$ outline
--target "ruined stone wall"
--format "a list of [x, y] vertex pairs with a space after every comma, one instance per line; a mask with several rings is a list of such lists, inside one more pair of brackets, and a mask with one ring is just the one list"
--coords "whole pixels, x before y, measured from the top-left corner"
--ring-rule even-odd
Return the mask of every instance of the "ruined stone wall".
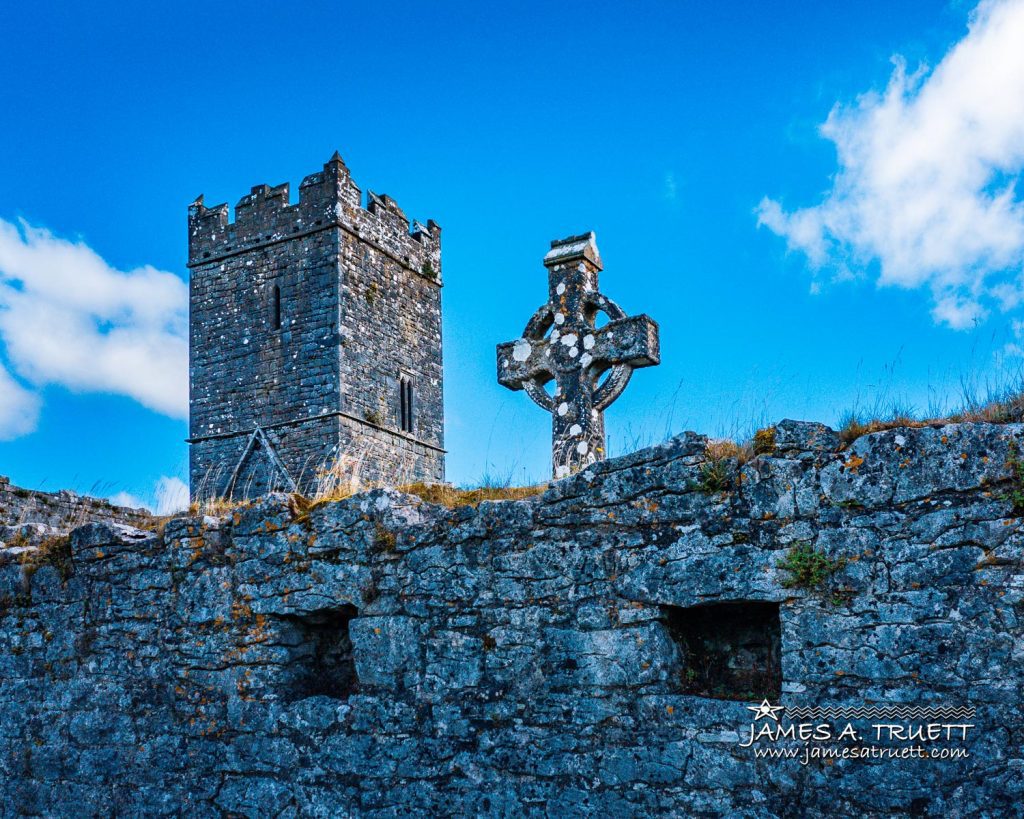
[[[594, 816], [706, 815], [783, 816], [1014, 816], [1024, 798], [1022, 700], [1024, 580], [1017, 454], [1024, 427], [976, 424], [885, 431], [862, 437], [841, 452], [835, 434], [823, 427], [785, 422], [776, 427], [771, 451], [741, 466], [729, 460], [709, 470], [704, 438], [692, 435], [586, 469], [531, 500], [448, 510], [387, 489], [303, 510], [272, 496], [225, 518], [177, 519], [159, 535], [106, 524], [76, 530], [67, 555], [0, 564], [0, 811], [1, 815], [388, 816], [412, 814]], [[799, 709], [838, 708], [866, 736], [872, 723], [902, 723], [929, 708], [927, 722], [971, 724], [965, 739], [924, 741], [928, 749], [966, 748], [963, 758], [766, 759], [744, 745], [752, 728], [774, 723], [749, 711], [764, 698], [785, 708], [780, 725], [799, 721]], [[757, 747], [798, 747], [801, 743], [759, 741]]]
[[69, 531], [88, 522], [107, 521], [137, 525], [142, 525], [153, 517], [146, 510], [116, 506], [105, 500], [81, 495], [65, 490], [52, 493], [12, 486], [8, 477], [0, 476], [0, 526], [17, 527], [27, 524], [38, 524], [54, 530]]
[[[265, 450], [248, 459], [233, 486], [228, 486], [257, 425], [293, 480], [308, 492], [317, 473], [341, 455], [365, 464], [363, 476], [398, 483], [397, 462], [416, 479], [443, 480], [443, 405], [441, 389], [440, 228], [432, 222], [411, 228], [408, 220], [391, 198], [371, 194], [366, 209], [344, 163], [337, 156], [301, 183], [299, 203], [289, 205], [289, 186], [256, 186], [235, 208], [235, 222], [229, 222], [227, 205], [205, 208], [200, 197], [189, 210], [190, 317], [190, 471], [192, 495], [250, 497], [290, 485], [275, 478]], [[415, 385], [415, 425], [403, 431], [399, 411], [399, 379], [405, 377]]]

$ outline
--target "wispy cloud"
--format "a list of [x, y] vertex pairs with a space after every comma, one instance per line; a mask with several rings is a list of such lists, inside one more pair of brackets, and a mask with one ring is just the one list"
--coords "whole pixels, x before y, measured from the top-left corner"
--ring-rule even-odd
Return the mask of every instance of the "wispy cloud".
[[155, 490], [156, 510], [157, 514], [169, 514], [185, 510], [189, 504], [189, 490], [188, 485], [178, 478], [163, 476], [157, 482]]
[[109, 500], [116, 505], [137, 508], [147, 508], [159, 515], [168, 515], [183, 511], [189, 507], [189, 493], [188, 486], [183, 481], [176, 477], [163, 476], [156, 481], [151, 497], [143, 499], [136, 495], [126, 492], [119, 492], [111, 496]]
[[669, 201], [675, 201], [677, 197], [678, 189], [676, 178], [674, 172], [670, 171], [666, 173], [664, 180], [663, 193], [665, 199]]
[[19, 384], [6, 369], [0, 366], [0, 440], [9, 440], [32, 432], [36, 427], [40, 405], [40, 400], [38, 395]]
[[85, 244], [57, 237], [43, 228], [0, 220], [0, 337], [10, 369], [24, 382], [19, 384], [6, 371], [0, 377], [0, 435], [14, 437], [34, 429], [41, 387], [52, 384], [83, 392], [106, 392], [127, 396], [153, 410], [177, 418], [187, 418], [187, 286], [178, 276], [146, 266], [123, 272], [113, 268]]
[[1024, 0], [988, 0], [973, 10], [967, 35], [950, 49], [933, 71], [923, 67], [909, 74], [900, 57], [885, 92], [863, 94], [853, 106], [836, 105], [820, 130], [823, 136], [835, 143], [839, 161], [830, 192], [815, 206], [788, 211], [776, 200], [764, 197], [757, 210], [759, 222], [786, 239], [789, 249], [805, 254], [812, 268], [841, 276], [877, 268], [879, 284], [931, 290], [934, 320], [955, 328], [969, 327], [994, 309], [1009, 310], [1024, 301], [1024, 209], [1016, 187], [1024, 170]]

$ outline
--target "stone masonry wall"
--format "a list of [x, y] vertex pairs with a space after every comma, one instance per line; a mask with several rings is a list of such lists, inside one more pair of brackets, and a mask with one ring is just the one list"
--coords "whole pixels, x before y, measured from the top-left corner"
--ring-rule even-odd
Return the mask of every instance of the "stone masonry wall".
[[[398, 482], [392, 463], [402, 461], [415, 480], [444, 479], [440, 283], [440, 228], [434, 223], [412, 225], [391, 198], [370, 193], [367, 208], [341, 159], [337, 156], [301, 183], [299, 203], [289, 204], [289, 185], [255, 187], [235, 208], [235, 222], [229, 222], [227, 205], [206, 208], [200, 196], [189, 211], [190, 321], [190, 472], [192, 497], [259, 495], [275, 484], [263, 453], [256, 452], [248, 474], [227, 486], [256, 426], [260, 426], [293, 480], [309, 491], [316, 474], [340, 455], [366, 462], [363, 477]], [[399, 379], [405, 377], [415, 385], [415, 424], [411, 431], [400, 428]]]
[[153, 518], [147, 510], [116, 506], [105, 500], [81, 495], [65, 490], [53, 493], [25, 489], [11, 485], [8, 478], [0, 475], [0, 526], [17, 527], [27, 524], [41, 525], [52, 529], [66, 532], [87, 522], [108, 521], [141, 526]]
[[[74, 531], [67, 555], [0, 561], [0, 815], [366, 816], [429, 815], [640, 816], [1017, 815], [1024, 796], [1021, 705], [1024, 688], [1024, 536], [1012, 496], [1020, 488], [1018, 453], [1024, 426], [972, 424], [887, 431], [864, 436], [845, 449], [825, 426], [784, 422], [775, 428], [774, 450], [743, 465], [725, 462], [729, 489], [711, 492], [704, 438], [689, 434], [558, 481], [536, 499], [449, 510], [391, 490], [379, 490], [304, 510], [275, 495], [224, 518], [180, 518], [157, 533], [98, 523]], [[782, 672], [770, 704], [785, 706], [785, 723], [799, 708], [896, 706], [971, 709], [942, 721], [972, 724], [964, 741], [928, 740], [926, 747], [967, 749], [967, 758], [761, 759], [744, 743], [752, 727], [773, 724], [752, 714], [762, 692], [715, 698], [692, 693], [695, 668], [684, 629], [723, 620], [724, 603], [778, 615], [777, 636], [743, 640], [730, 671], [775, 641]], [[817, 581], [793, 585], [795, 573], [778, 565], [811, 548], [835, 570]], [[861, 731], [879, 719], [850, 717]]]
[[[411, 274], [404, 266], [348, 233], [343, 235], [341, 316], [342, 338], [341, 372], [342, 404], [356, 420], [368, 420], [387, 430], [399, 430], [399, 378], [402, 373], [415, 385], [414, 434], [401, 436], [427, 447], [433, 460], [438, 460], [443, 446], [443, 416], [440, 289], [435, 279]], [[436, 480], [444, 479], [441, 471], [428, 476]], [[402, 447], [401, 441], [394, 440], [394, 446]]]

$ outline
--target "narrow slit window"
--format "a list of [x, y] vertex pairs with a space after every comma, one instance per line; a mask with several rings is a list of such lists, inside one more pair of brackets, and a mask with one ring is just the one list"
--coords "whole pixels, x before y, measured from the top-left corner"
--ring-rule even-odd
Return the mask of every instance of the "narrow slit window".
[[273, 295], [272, 316], [273, 326], [275, 330], [280, 330], [282, 321], [281, 298], [281, 291], [279, 285], [275, 285], [273, 289]]
[[403, 377], [399, 381], [400, 395], [399, 418], [401, 431], [410, 433], [414, 432], [414, 390], [412, 380], [407, 378]]

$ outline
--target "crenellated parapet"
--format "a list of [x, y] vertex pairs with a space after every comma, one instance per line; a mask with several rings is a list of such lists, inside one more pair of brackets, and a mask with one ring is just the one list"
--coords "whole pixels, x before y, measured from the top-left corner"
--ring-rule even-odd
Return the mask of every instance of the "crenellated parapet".
[[263, 246], [289, 240], [334, 227], [340, 228], [368, 243], [417, 273], [441, 284], [440, 226], [430, 219], [425, 226], [416, 220], [411, 223], [399, 206], [388, 195], [369, 192], [364, 206], [361, 192], [339, 154], [335, 153], [320, 172], [309, 175], [300, 183], [298, 203], [290, 204], [290, 184], [256, 186], [235, 205], [235, 220], [231, 221], [227, 203], [206, 207], [201, 194], [189, 207], [189, 267], [196, 267]]

